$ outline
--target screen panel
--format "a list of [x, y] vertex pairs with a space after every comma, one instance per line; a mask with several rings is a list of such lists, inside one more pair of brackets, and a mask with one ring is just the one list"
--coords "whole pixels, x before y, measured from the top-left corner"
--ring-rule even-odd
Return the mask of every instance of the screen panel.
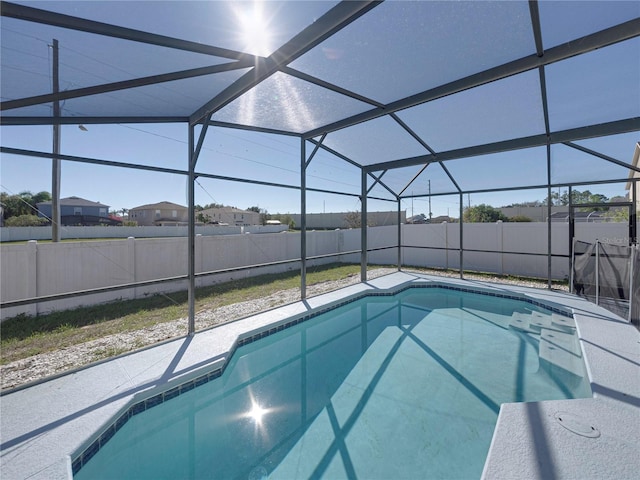
[[437, 151], [443, 151], [544, 133], [545, 129], [539, 77], [537, 69], [448, 96], [399, 112], [398, 115], [432, 148]]
[[568, 129], [636, 117], [640, 116], [640, 62], [640, 37], [561, 61], [545, 67], [549, 112], [550, 127], [552, 131]]
[[324, 143], [331, 148], [339, 152], [354, 161], [362, 165], [366, 165], [386, 161], [428, 154], [431, 153], [390, 117], [385, 116], [336, 131], [327, 135]]
[[236, 123], [257, 127], [271, 128], [290, 132], [301, 133], [338, 120], [371, 109], [370, 105], [285, 74], [278, 72], [273, 75], [216, 113], [212, 118], [217, 121]]
[[534, 53], [535, 48], [528, 5], [524, 2], [460, 2], [430, 1], [426, 2], [385, 2], [292, 63], [292, 67], [380, 102], [387, 103]]

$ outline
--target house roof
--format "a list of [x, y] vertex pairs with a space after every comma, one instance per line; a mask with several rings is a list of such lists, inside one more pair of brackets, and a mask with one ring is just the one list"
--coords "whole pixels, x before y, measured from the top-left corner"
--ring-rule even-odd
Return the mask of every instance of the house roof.
[[[101, 203], [88, 200], [75, 196], [70, 196], [72, 197], [60, 198], [60, 206], [71, 206], [94, 207], [104, 207], [108, 208], [109, 206]], [[50, 205], [53, 203], [50, 201], [36, 203], [38, 206], [43, 205]]]
[[188, 208], [181, 205], [166, 201], [162, 201], [157, 203], [144, 205], [131, 208], [130, 210], [147, 210], [154, 209], [152, 210], [162, 209], [181, 210], [185, 210]]
[[246, 213], [258, 213], [249, 210], [245, 210], [239, 209], [235, 207], [221, 207], [217, 208], [211, 208], [202, 210], [196, 213], [209, 214], [222, 214], [241, 213], [245, 214]]

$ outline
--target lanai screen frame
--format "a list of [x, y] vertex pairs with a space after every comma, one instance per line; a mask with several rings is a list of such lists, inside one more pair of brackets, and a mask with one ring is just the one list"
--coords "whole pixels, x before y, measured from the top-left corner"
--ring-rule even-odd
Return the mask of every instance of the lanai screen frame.
[[[640, 117], [636, 117], [561, 131], [550, 131], [545, 74], [545, 66], [588, 52], [640, 36], [640, 17], [545, 50], [544, 51], [537, 0], [528, 2], [537, 53], [387, 104], [380, 103], [290, 68], [290, 63], [380, 4], [376, 1], [342, 1], [268, 57], [263, 57], [70, 16], [2, 1], [2, 16], [127, 40], [188, 51], [211, 54], [234, 61], [213, 67], [153, 76], [2, 102], [1, 125], [47, 125], [137, 123], [183, 123], [188, 126], [188, 169], [183, 170], [141, 165], [2, 147], [1, 153], [40, 157], [184, 175], [188, 177], [188, 253], [189, 335], [195, 332], [195, 181], [199, 176], [286, 188], [299, 188], [301, 207], [301, 299], [306, 299], [306, 192], [311, 191], [348, 195], [342, 192], [306, 188], [306, 169], [319, 149], [324, 149], [361, 170], [361, 225], [367, 225], [367, 200], [370, 196], [369, 179], [390, 192], [398, 206], [398, 269], [401, 268], [400, 202], [414, 195], [403, 195], [409, 184], [398, 194], [385, 184], [383, 177], [385, 171], [409, 166], [439, 164], [456, 188], [452, 191], [431, 196], [457, 194], [460, 199], [460, 277], [463, 273], [464, 232], [462, 219], [464, 194], [542, 188], [548, 191], [547, 216], [547, 231], [548, 284], [551, 288], [551, 189], [557, 186], [593, 185], [597, 181], [553, 184], [551, 180], [551, 145], [562, 144], [639, 173], [639, 168], [579, 145], [575, 141], [636, 131], [640, 131]], [[537, 135], [441, 152], [436, 152], [396, 115], [398, 111], [528, 71], [538, 71], [544, 115], [545, 133]], [[302, 133], [213, 121], [212, 115], [277, 72], [282, 72], [370, 105], [372, 109]], [[65, 100], [166, 82], [172, 80], [250, 67], [251, 69], [213, 98], [188, 116], [62, 117], [28, 117], [7, 115], [11, 110], [38, 104], [58, 103]], [[242, 129], [300, 137], [300, 187], [220, 176], [196, 171], [200, 151], [210, 126]], [[462, 190], [446, 166], [446, 161], [488, 154], [545, 146], [547, 155], [547, 182], [543, 184], [493, 189]], [[431, 153], [422, 156], [362, 165], [323, 144], [326, 134], [386, 115], [390, 117]], [[367, 280], [367, 228], [361, 228], [361, 281]], [[142, 285], [130, 284], [80, 293], [91, 293]], [[625, 183], [629, 178], [602, 181], [602, 183]], [[74, 294], [53, 295], [47, 299], [63, 298]], [[147, 283], [156, 283], [184, 278], [177, 277]], [[634, 226], [636, 216], [634, 203], [632, 217]], [[632, 179], [633, 189], [637, 191], [637, 181]], [[43, 301], [43, 296], [26, 302]], [[307, 146], [314, 146], [308, 156]], [[13, 306], [24, 302], [8, 302]]]

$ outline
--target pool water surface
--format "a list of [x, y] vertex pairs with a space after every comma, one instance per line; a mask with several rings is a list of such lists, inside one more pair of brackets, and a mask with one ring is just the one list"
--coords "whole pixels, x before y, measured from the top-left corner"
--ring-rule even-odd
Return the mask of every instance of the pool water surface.
[[117, 478], [121, 479], [230, 478], [241, 479], [284, 478], [480, 478], [501, 403], [591, 397], [591, 393], [572, 320], [524, 301], [440, 288], [409, 288], [395, 295], [364, 297], [237, 349], [220, 377], [131, 417], [75, 474], [75, 479]]

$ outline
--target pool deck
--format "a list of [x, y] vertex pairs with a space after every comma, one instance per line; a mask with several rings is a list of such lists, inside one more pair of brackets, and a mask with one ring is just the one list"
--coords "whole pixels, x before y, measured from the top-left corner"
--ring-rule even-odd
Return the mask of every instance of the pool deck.
[[71, 479], [71, 456], [76, 455], [89, 445], [114, 416], [125, 411], [130, 404], [199, 376], [223, 364], [237, 339], [247, 337], [315, 309], [333, 305], [366, 291], [394, 288], [407, 283], [431, 281], [468, 287], [519, 293], [544, 301], [569, 307], [573, 310], [594, 398], [584, 399], [502, 404], [482, 477], [488, 479], [559, 479], [563, 478], [596, 479], [637, 479], [640, 464], [640, 331], [613, 314], [580, 298], [560, 292], [452, 279], [399, 272], [269, 311], [103, 362], [42, 382], [0, 396], [0, 479]]

